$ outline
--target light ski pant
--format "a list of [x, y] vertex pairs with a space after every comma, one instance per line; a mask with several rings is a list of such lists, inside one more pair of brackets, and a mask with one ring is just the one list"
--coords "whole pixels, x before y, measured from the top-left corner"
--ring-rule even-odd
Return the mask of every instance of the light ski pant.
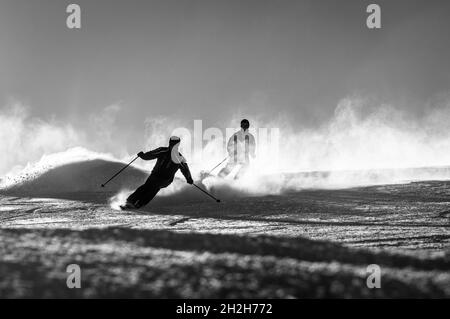
[[230, 159], [225, 167], [219, 172], [218, 177], [225, 177], [229, 175], [233, 170], [233, 169], [239, 165], [241, 166], [234, 179], [240, 178], [243, 174], [244, 175], [247, 170], [249, 166], [249, 137], [245, 135], [245, 143], [244, 154], [238, 154], [238, 146], [237, 148], [238, 142], [237, 137], [238, 136], [234, 135], [233, 139], [233, 153], [230, 154]]
[[247, 170], [249, 167], [249, 163], [236, 163], [232, 161], [231, 161], [227, 163], [227, 164], [218, 174], [219, 177], [225, 177], [229, 175], [233, 170], [235, 167], [240, 166], [241, 166], [239, 170], [236, 174], [235, 179], [239, 178], [244, 175]]

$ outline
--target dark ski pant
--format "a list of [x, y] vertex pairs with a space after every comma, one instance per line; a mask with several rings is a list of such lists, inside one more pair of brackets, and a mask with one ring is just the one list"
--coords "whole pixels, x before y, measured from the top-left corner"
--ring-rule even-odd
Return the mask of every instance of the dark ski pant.
[[137, 188], [134, 193], [133, 193], [127, 198], [127, 202], [133, 203], [137, 208], [144, 206], [150, 202], [156, 195], [160, 189], [164, 188], [170, 185], [172, 181], [163, 179], [153, 175], [150, 175], [144, 184]]

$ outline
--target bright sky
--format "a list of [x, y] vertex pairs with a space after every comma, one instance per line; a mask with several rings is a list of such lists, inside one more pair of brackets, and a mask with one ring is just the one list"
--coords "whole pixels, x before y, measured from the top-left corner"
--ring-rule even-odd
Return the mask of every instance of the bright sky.
[[[450, 82], [450, 46], [448, 41], [450, 1], [418, 1], [414, 0], [376, 1], [382, 7], [382, 30], [370, 30], [365, 26], [366, 6], [375, 1], [327, 1], [198, 0], [120, 1], [2, 0], [0, 4], [0, 100], [3, 106], [12, 97], [31, 105], [33, 115], [44, 118], [52, 117], [77, 123], [84, 121], [88, 112], [101, 112], [107, 105], [120, 104], [122, 108], [118, 128], [128, 130], [143, 127], [143, 119], [162, 115], [185, 120], [202, 119], [209, 125], [224, 126], [238, 109], [244, 114], [258, 114], [268, 118], [283, 113], [300, 126], [314, 126], [331, 117], [339, 100], [351, 94], [367, 95], [381, 102], [388, 102], [419, 115], [423, 110], [425, 102], [448, 90]], [[82, 8], [82, 30], [66, 29], [66, 6], [74, 1]]]

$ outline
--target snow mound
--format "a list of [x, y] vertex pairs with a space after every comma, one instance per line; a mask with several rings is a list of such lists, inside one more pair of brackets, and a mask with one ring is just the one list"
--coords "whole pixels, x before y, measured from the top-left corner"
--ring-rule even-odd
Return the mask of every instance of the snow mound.
[[116, 162], [100, 159], [89, 160], [66, 164], [52, 168], [40, 174], [31, 174], [25, 173], [16, 177], [16, 182], [10, 185], [3, 187], [0, 191], [5, 194], [13, 194], [21, 196], [46, 196], [50, 197], [67, 193], [77, 193], [116, 192], [124, 188], [132, 188], [146, 180], [147, 173], [135, 167], [130, 167], [120, 175], [103, 188], [100, 185], [126, 165], [120, 162]]

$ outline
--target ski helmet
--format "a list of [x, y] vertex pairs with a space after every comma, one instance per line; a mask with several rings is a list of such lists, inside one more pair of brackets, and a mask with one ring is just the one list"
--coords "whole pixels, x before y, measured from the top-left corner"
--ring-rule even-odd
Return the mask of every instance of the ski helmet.
[[169, 147], [172, 147], [179, 143], [180, 143], [181, 139], [179, 137], [175, 136], [171, 136], [169, 140]]
[[249, 121], [247, 119], [243, 119], [241, 122], [241, 128], [245, 130], [249, 129], [250, 125]]

